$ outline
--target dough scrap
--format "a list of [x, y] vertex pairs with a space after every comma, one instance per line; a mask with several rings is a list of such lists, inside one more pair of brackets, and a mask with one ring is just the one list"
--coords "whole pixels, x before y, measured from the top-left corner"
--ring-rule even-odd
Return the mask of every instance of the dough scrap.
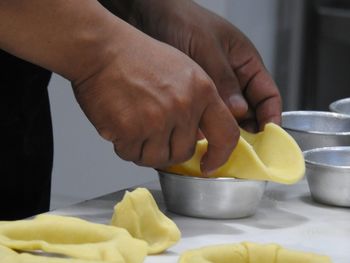
[[[229, 158], [227, 162], [211, 175], [211, 177], [231, 177], [245, 179], [273, 181], [284, 184], [292, 184], [297, 182], [304, 176], [305, 170], [305, 164], [302, 152], [297, 144], [290, 135], [277, 125], [270, 123], [265, 126], [264, 131], [254, 134], [241, 130], [241, 136], [236, 147]], [[169, 167], [164, 171], [179, 174], [200, 177], [202, 174], [200, 170], [200, 161], [207, 148], [207, 141], [204, 139], [197, 142], [195, 153], [191, 159], [183, 163]]]
[[[0, 262], [11, 263], [105, 263], [105, 261], [87, 260], [74, 259], [66, 258], [58, 258], [43, 256], [38, 256], [27, 253], [18, 253], [6, 247], [4, 247], [0, 245]], [[122, 263], [125, 261], [121, 261], [117, 260], [112, 262], [114, 263]]]
[[126, 192], [122, 201], [117, 204], [114, 209], [114, 213], [111, 222], [112, 225], [127, 229], [130, 234], [134, 237], [145, 241], [149, 244], [148, 254], [157, 254], [162, 252], [180, 240], [181, 234], [175, 223], [160, 211], [151, 193], [146, 188], [138, 188], [131, 192]]
[[189, 250], [183, 253], [177, 263], [190, 263], [194, 262], [199, 263], [229, 263], [233, 262], [238, 263], [312, 263], [331, 263], [332, 261], [329, 257], [312, 253], [303, 252], [291, 250], [288, 250], [276, 244], [259, 244], [248, 242], [244, 242], [239, 244], [221, 245], [205, 247], [199, 249]]
[[[29, 251], [41, 251], [58, 254], [85, 261], [107, 262], [120, 263], [142, 263], [147, 253], [147, 244], [143, 241], [134, 238], [124, 229], [100, 224], [92, 223], [77, 218], [52, 215], [40, 215], [32, 220], [22, 220], [4, 223], [0, 225], [0, 245], [16, 250]], [[29, 257], [29, 261], [35, 256], [22, 254], [19, 257], [12, 253], [12, 258], [18, 258]], [[36, 263], [41, 261], [32, 261]]]

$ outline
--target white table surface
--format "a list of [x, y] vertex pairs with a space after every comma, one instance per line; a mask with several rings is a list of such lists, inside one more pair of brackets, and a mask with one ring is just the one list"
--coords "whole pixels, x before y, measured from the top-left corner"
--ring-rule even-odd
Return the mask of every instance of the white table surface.
[[[186, 250], [209, 245], [236, 243], [247, 241], [263, 243], [277, 243], [287, 248], [319, 253], [330, 256], [334, 263], [350, 263], [350, 209], [328, 206], [316, 203], [310, 197], [306, 179], [297, 184], [290, 186], [269, 183], [256, 215], [248, 218], [231, 220], [211, 220], [186, 217], [167, 212], [164, 205], [159, 183], [155, 182], [141, 186], [148, 188], [152, 193], [161, 209], [171, 218], [175, 221], [182, 233], [182, 238], [180, 242], [161, 255], [147, 257], [144, 263], [173, 263], [177, 262], [179, 255]], [[80, 203], [66, 208], [51, 212], [56, 214], [79, 217], [93, 222], [108, 223], [112, 215], [114, 205], [123, 198], [124, 190]]]

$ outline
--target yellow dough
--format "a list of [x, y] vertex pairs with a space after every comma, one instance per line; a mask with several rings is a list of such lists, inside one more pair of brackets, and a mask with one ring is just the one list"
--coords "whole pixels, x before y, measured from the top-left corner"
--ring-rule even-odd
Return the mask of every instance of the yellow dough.
[[187, 251], [182, 254], [178, 262], [179, 263], [233, 263], [231, 262], [238, 263], [331, 263], [330, 257], [315, 254], [284, 249], [284, 248], [276, 244], [268, 244], [264, 245], [246, 242], [240, 244], [222, 245], [213, 246]]
[[[36, 251], [36, 250], [63, 255], [73, 258], [84, 260], [89, 260], [93, 262], [134, 263], [142, 263], [147, 254], [147, 245], [144, 241], [133, 238], [125, 229], [99, 224], [91, 223], [77, 218], [48, 215], [41, 215], [32, 220], [23, 220], [4, 223], [0, 225], [0, 245], [16, 250], [29, 251]], [[21, 254], [20, 258], [29, 256], [32, 260], [33, 256]], [[11, 256], [15, 259], [19, 257], [15, 254]], [[32, 261], [35, 262], [47, 262], [45, 261]], [[10, 261], [0, 261], [3, 262], [12, 262]], [[23, 262], [21, 261], [12, 261], [15, 262]]]
[[[62, 258], [58, 258], [32, 255], [27, 253], [22, 253], [20, 254], [8, 248], [0, 246], [0, 262], [9, 263], [105, 263], [105, 261], [85, 260], [76, 259]], [[113, 263], [121, 263], [125, 261], [120, 261], [116, 260], [118, 261], [113, 261]]]
[[[297, 182], [303, 177], [305, 170], [305, 165], [303, 155], [298, 145], [290, 135], [277, 125], [270, 123], [265, 126], [264, 131], [254, 134], [241, 130], [241, 136], [236, 147], [227, 162], [211, 175], [211, 177], [231, 177], [245, 179], [272, 181], [285, 184], [292, 184]], [[197, 142], [197, 146], [194, 156], [189, 160], [181, 164], [168, 167], [165, 171], [173, 173], [201, 177], [200, 165], [200, 161], [207, 148], [207, 142], [205, 139]]]
[[111, 222], [112, 225], [127, 229], [132, 236], [139, 239], [145, 240], [149, 244], [148, 253], [151, 254], [155, 254], [160, 253], [179, 241], [181, 234], [178, 228], [174, 222], [163, 214], [159, 209], [151, 193], [146, 188], [138, 188], [132, 192], [126, 192], [122, 201], [117, 204], [114, 209], [114, 213]]

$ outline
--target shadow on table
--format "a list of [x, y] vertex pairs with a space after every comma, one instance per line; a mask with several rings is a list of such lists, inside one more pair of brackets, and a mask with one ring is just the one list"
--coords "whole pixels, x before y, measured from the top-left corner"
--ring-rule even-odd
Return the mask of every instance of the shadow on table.
[[345, 207], [338, 206], [334, 206], [320, 203], [313, 200], [313, 198], [309, 195], [304, 195], [300, 197], [300, 201], [304, 203], [312, 206], [315, 207], [322, 209], [327, 210], [327, 214], [328, 213], [331, 211], [349, 211], [349, 208]]
[[202, 235], [239, 235], [245, 232], [229, 224], [233, 220], [215, 220], [207, 219], [193, 218], [180, 216], [173, 214], [171, 217], [177, 225], [181, 231], [183, 237], [188, 237]]
[[240, 219], [237, 223], [261, 229], [273, 229], [294, 227], [299, 225], [304, 224], [310, 220], [302, 215], [295, 212], [289, 211], [283, 208], [284, 202], [288, 202], [290, 199], [290, 194], [286, 191], [273, 189], [266, 192], [260, 204], [257, 212], [254, 216], [244, 219]]

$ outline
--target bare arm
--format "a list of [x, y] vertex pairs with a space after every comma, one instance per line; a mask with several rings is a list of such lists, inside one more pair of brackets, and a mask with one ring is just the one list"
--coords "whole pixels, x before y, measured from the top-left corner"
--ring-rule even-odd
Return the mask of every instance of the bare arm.
[[0, 4], [0, 48], [20, 57], [56, 72], [71, 80], [76, 97], [86, 115], [101, 135], [113, 143], [116, 153], [125, 160], [133, 161], [137, 164], [159, 168], [189, 159], [193, 154], [198, 128], [202, 130], [209, 142], [208, 152], [203, 160], [202, 171], [209, 172], [221, 165], [226, 161], [237, 141], [239, 133], [237, 125], [219, 96], [214, 84], [204, 71], [194, 62], [181, 52], [144, 34], [113, 15], [94, 0], [2, 0]]
[[12, 0], [0, 1], [0, 48], [1, 48], [17, 56], [59, 73], [71, 80], [75, 80], [88, 72], [83, 69], [97, 67], [103, 52], [107, 57], [108, 49], [107, 44], [111, 42], [108, 38], [114, 38], [121, 34], [118, 24], [124, 23], [117, 20], [95, 1], [89, 0], [48, 1], [34, 0], [30, 1]]

